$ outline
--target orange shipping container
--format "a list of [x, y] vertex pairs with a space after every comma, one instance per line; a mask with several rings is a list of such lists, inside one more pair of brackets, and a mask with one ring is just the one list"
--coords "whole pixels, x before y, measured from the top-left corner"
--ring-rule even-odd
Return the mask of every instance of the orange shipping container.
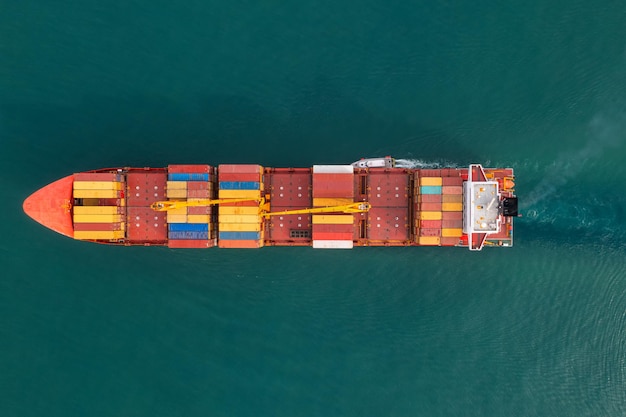
[[440, 244], [440, 237], [432, 236], [419, 236], [418, 241], [419, 245], [430, 246], [439, 246]]
[[463, 209], [463, 204], [461, 203], [442, 203], [442, 210], [445, 211], [456, 211], [461, 212]]

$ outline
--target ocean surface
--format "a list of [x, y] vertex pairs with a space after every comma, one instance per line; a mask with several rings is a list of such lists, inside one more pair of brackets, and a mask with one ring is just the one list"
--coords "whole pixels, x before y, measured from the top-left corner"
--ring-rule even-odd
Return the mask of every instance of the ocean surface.
[[[442, 1], [184, 1], [147, 0], [106, 1], [32, 0], [3, 2], [0, 11], [0, 188], [2, 192], [0, 259], [0, 416], [15, 416], [291, 416], [626, 416], [626, 7], [623, 0], [587, 1], [524, 0], [458, 2]], [[515, 168], [522, 215], [516, 222], [515, 247], [474, 253], [458, 248], [356, 248], [350, 251], [325, 251], [306, 248], [266, 248], [256, 251], [107, 247], [73, 241], [42, 228], [23, 214], [20, 204], [32, 191], [69, 173], [108, 166], [163, 166], [169, 163], [258, 163], [268, 166], [305, 166], [351, 162], [361, 157], [391, 155], [425, 165], [464, 166], [471, 162]]]

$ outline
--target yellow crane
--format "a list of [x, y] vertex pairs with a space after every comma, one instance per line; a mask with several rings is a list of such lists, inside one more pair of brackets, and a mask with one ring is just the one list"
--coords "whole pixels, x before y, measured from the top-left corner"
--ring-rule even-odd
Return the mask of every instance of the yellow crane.
[[158, 201], [152, 204], [151, 208], [156, 211], [165, 211], [188, 207], [192, 207], [216, 205], [226, 203], [257, 201], [259, 202], [259, 215], [267, 218], [271, 216], [281, 215], [300, 214], [331, 213], [360, 213], [369, 211], [372, 205], [367, 202], [359, 202], [343, 205], [311, 208], [288, 210], [273, 212], [268, 211], [269, 205], [264, 198], [253, 199], [247, 198], [245, 199], [205, 199], [183, 200], [178, 200]]

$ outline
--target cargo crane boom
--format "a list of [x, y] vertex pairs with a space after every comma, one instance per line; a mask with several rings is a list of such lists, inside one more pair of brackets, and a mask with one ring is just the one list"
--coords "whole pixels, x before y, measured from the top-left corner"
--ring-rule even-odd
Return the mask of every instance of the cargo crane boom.
[[151, 203], [151, 208], [156, 211], [166, 211], [180, 208], [191, 207], [200, 207], [216, 205], [224, 203], [235, 203], [239, 202], [262, 201], [261, 198], [254, 199], [246, 198], [240, 199], [205, 199], [183, 200], [178, 200], [158, 201], [152, 204]]
[[311, 208], [290, 210], [273, 212], [265, 212], [260, 214], [267, 218], [267, 217], [279, 215], [304, 214], [327, 213], [360, 213], [369, 211], [371, 207], [370, 203], [366, 202], [358, 202], [350, 204], [335, 206]]

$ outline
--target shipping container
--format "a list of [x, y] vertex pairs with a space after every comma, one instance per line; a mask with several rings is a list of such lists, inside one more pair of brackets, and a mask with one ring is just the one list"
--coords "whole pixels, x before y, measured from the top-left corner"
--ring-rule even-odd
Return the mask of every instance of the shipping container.
[[440, 244], [443, 246], [455, 246], [460, 243], [460, 238], [456, 237], [442, 237], [440, 241]]
[[[187, 221], [187, 214], [178, 214], [167, 212], [167, 223], [186, 223]], [[132, 218], [131, 221], [133, 221]]]
[[442, 211], [459, 211], [459, 212], [463, 210], [463, 204], [461, 203], [442, 203]]
[[167, 188], [166, 193], [167, 198], [178, 199], [182, 199], [187, 198], [187, 190], [185, 189], [171, 189]]
[[460, 228], [445, 228], [441, 230], [441, 236], [444, 237], [460, 237], [463, 233], [462, 229]]
[[188, 191], [191, 190], [205, 190], [212, 189], [212, 185], [214, 185], [210, 182], [199, 181], [195, 182], [186, 182], [186, 187]]
[[445, 220], [462, 220], [463, 218], [463, 212], [461, 211], [454, 211], [450, 212], [443, 212], [442, 219]]
[[421, 186], [442, 186], [442, 178], [440, 177], [422, 177], [419, 182]]
[[351, 204], [355, 202], [353, 198], [330, 198], [318, 197], [313, 199], [313, 207], [331, 207]]
[[442, 220], [442, 224], [441, 227], [444, 228], [462, 228], [463, 226], [463, 222], [462, 218], [457, 220]]
[[168, 239], [177, 240], [183, 239], [186, 240], [200, 240], [204, 239], [204, 240], [208, 239], [208, 231], [168, 231]]
[[120, 174], [112, 173], [75, 173], [74, 176], [74, 181], [97, 181], [114, 182], [118, 182], [122, 180], [122, 176]]
[[349, 233], [353, 233], [354, 229], [354, 224], [314, 224], [312, 227], [312, 231], [315, 235], [316, 232], [330, 232]]
[[123, 190], [123, 182], [93, 181], [73, 181], [73, 189], [76, 190]]
[[451, 177], [445, 177], [444, 176], [442, 185], [445, 186], [462, 186], [463, 183], [463, 179], [459, 176], [453, 176]]
[[223, 173], [257, 173], [260, 175], [263, 171], [262, 165], [254, 164], [220, 164], [218, 167], [218, 172], [220, 176]]
[[442, 226], [442, 220], [420, 220], [419, 224], [421, 228], [435, 228], [440, 229]]
[[258, 209], [259, 205], [259, 201], [255, 199], [251, 199], [248, 201], [232, 202], [224, 203], [220, 203], [219, 207], [255, 207]]
[[[187, 198], [193, 199], [196, 198], [205, 199], [209, 199], [211, 196], [211, 191], [207, 189], [202, 189], [198, 190], [192, 189], [187, 189]], [[191, 184], [193, 183], [188, 183]]]
[[[167, 181], [166, 185], [168, 190], [186, 190], [187, 188], [188, 182], [184, 181]], [[198, 183], [202, 184], [205, 182], [200, 182]]]
[[168, 172], [171, 173], [210, 173], [212, 170], [209, 165], [195, 164], [169, 164], [168, 167]]
[[442, 188], [442, 193], [445, 194], [456, 194], [461, 195], [463, 192], [463, 187], [461, 186], [445, 186], [443, 187]]
[[74, 231], [121, 231], [125, 230], [125, 222], [117, 222], [115, 223], [74, 223]]
[[124, 216], [119, 214], [74, 214], [73, 219], [74, 223], [109, 223], [120, 222], [124, 220]]
[[204, 232], [208, 231], [208, 224], [198, 223], [168, 223], [168, 230], [173, 232], [184, 231], [193, 231]]
[[350, 225], [354, 223], [354, 215], [347, 215], [312, 215], [312, 224], [350, 224]]
[[440, 237], [434, 236], [420, 236], [418, 239], [418, 243], [419, 245], [430, 246], [439, 246], [440, 244]]
[[99, 214], [123, 214], [125, 209], [121, 207], [115, 206], [73, 206], [73, 214], [88, 214], [92, 215]]
[[219, 190], [219, 199], [259, 199], [261, 198], [261, 191], [257, 190]]
[[442, 195], [442, 202], [447, 203], [458, 203], [462, 202], [463, 196], [460, 194], [446, 194]]
[[437, 228], [421, 228], [419, 231], [419, 235], [422, 236], [441, 236], [441, 229]]
[[252, 224], [259, 223], [263, 220], [258, 214], [254, 215], [227, 215], [219, 214], [218, 219], [219, 223], [239, 223]]
[[440, 194], [420, 194], [418, 197], [418, 201], [424, 203], [441, 203], [442, 201], [442, 195]]
[[218, 209], [220, 215], [254, 215], [258, 217], [259, 211], [259, 207], [231, 207], [220, 205], [219, 210]]
[[204, 215], [213, 213], [213, 207], [211, 206], [189, 206], [191, 207], [187, 207], [187, 214], [190, 215]]
[[219, 232], [257, 232], [261, 230], [261, 223], [219, 223]]
[[350, 165], [313, 165], [312, 170], [313, 174], [353, 174], [355, 168]]
[[260, 182], [246, 181], [219, 181], [219, 190], [256, 190], [260, 189]]
[[313, 229], [312, 238], [314, 240], [346, 240], [353, 241], [353, 233], [330, 232], [317, 232]]
[[218, 240], [218, 248], [239, 249], [244, 249], [259, 248], [263, 247], [263, 240]]
[[219, 181], [228, 182], [232, 181], [233, 182], [261, 182], [261, 174], [257, 172], [258, 173], [226, 173], [220, 172], [218, 177]]
[[106, 198], [119, 198], [122, 196], [122, 192], [118, 190], [83, 190], [77, 189], [73, 191], [73, 198], [93, 198], [97, 199]]
[[353, 240], [314, 240], [312, 243], [312, 247], [315, 249], [353, 249]]
[[442, 203], [421, 203], [420, 207], [421, 211], [441, 211], [442, 207]]
[[208, 248], [215, 246], [215, 239], [205, 240], [177, 240], [169, 239], [168, 242], [168, 248]]
[[422, 220], [441, 220], [442, 218], [442, 212], [436, 211], [423, 211], [419, 212], [419, 218]]
[[420, 193], [425, 195], [430, 194], [441, 194], [442, 192], [442, 187], [440, 186], [420, 186]]
[[219, 231], [219, 240], [258, 240], [262, 237], [258, 231]]
[[187, 217], [187, 223], [210, 223], [212, 217], [208, 214], [188, 214]]
[[209, 181], [210, 175], [207, 173], [168, 173], [168, 181]]
[[84, 240], [115, 240], [122, 239], [126, 236], [124, 231], [74, 231], [74, 238]]

